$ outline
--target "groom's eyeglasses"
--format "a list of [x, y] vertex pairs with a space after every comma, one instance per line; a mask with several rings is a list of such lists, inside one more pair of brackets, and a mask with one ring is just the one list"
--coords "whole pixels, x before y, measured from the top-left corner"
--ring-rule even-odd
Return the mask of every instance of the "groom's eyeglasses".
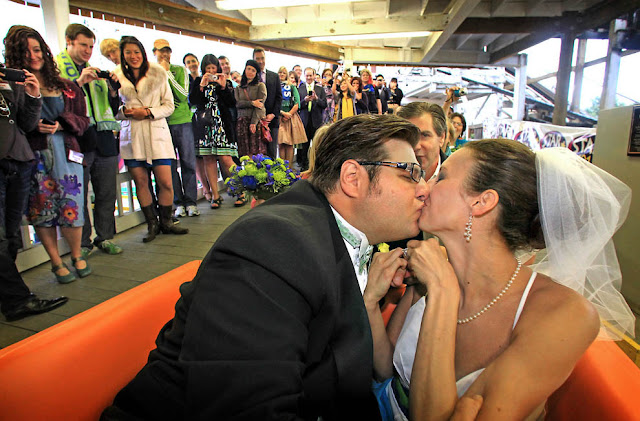
[[359, 165], [364, 165], [385, 166], [394, 168], [398, 168], [406, 171], [410, 173], [411, 178], [414, 182], [418, 183], [424, 178], [426, 173], [421, 167], [418, 163], [404, 162], [375, 161], [358, 161]]

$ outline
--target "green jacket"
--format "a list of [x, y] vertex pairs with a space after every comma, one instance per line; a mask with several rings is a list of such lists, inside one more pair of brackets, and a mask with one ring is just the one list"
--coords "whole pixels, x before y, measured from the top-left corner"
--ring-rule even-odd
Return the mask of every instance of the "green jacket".
[[185, 67], [171, 64], [168, 74], [169, 86], [170, 84], [174, 99], [175, 110], [168, 120], [169, 125], [174, 125], [187, 123], [191, 123], [192, 119], [192, 114], [188, 102], [189, 82], [188, 73]]

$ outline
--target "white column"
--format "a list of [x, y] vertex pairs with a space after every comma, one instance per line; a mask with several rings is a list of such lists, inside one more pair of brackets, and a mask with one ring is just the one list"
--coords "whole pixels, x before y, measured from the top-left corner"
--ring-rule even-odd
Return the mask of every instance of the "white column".
[[582, 87], [584, 68], [586, 53], [587, 43], [587, 39], [579, 39], [578, 46], [576, 64], [574, 76], [573, 92], [571, 105], [569, 110], [576, 112], [580, 112], [581, 93]]
[[527, 67], [527, 54], [518, 54], [518, 65], [515, 70], [514, 99], [514, 120], [524, 120], [525, 116], [525, 105], [527, 81], [526, 73]]
[[601, 109], [615, 108], [615, 101], [617, 90], [618, 77], [620, 65], [621, 54], [621, 50], [616, 44], [616, 31], [626, 27], [626, 21], [622, 20], [615, 20], [610, 23], [609, 42], [605, 72], [602, 95], [601, 93], [600, 111]]
[[351, 76], [357, 76], [357, 72], [354, 70], [356, 70], [353, 64], [353, 52], [352, 48], [344, 48], [344, 53], [343, 68], [346, 72], [346, 69], [351, 69], [351, 71], [349, 72]]
[[64, 32], [69, 23], [69, 5], [68, 0], [41, 0], [41, 7], [43, 12], [45, 28], [45, 32], [44, 36], [47, 43], [53, 54], [56, 55], [66, 47]]

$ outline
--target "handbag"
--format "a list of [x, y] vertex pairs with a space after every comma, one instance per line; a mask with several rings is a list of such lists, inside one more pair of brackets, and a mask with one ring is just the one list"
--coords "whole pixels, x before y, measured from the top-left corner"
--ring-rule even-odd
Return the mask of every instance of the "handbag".
[[205, 108], [204, 110], [198, 109], [194, 114], [193, 129], [195, 137], [198, 139], [204, 138], [207, 128], [213, 125], [213, 112], [211, 108]]
[[260, 120], [259, 127], [260, 125], [261, 137], [262, 139], [267, 142], [272, 142], [273, 140], [270, 131], [269, 124], [270, 123], [265, 120]]

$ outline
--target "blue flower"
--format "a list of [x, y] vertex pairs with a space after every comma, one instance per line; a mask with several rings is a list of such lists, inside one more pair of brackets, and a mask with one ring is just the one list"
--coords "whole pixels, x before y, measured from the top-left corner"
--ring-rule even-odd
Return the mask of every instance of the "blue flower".
[[245, 176], [243, 177], [242, 178], [242, 182], [245, 187], [249, 189], [256, 189], [257, 187], [257, 180], [252, 176]]

